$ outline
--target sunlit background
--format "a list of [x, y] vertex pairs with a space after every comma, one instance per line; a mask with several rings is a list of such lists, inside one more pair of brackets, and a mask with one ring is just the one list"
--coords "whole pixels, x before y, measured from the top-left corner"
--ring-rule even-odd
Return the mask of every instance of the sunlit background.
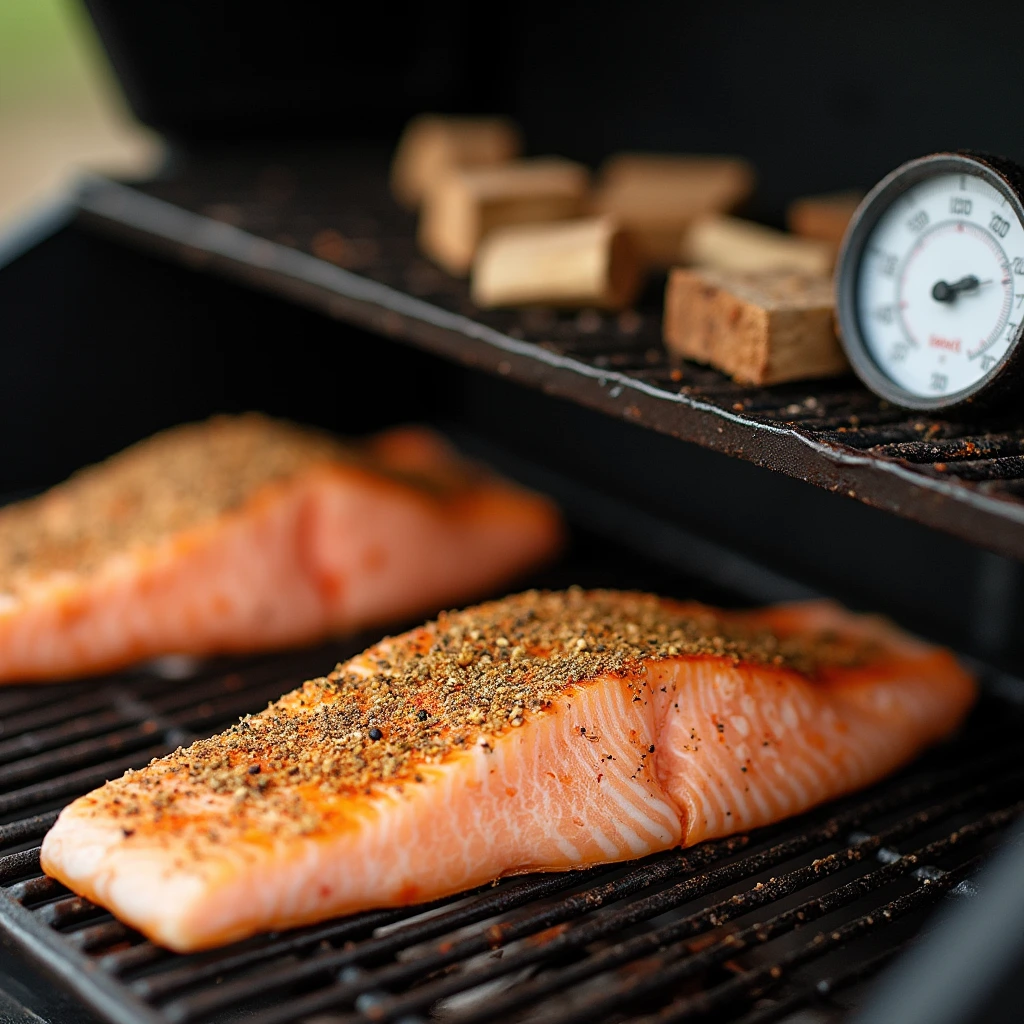
[[163, 151], [158, 137], [133, 121], [84, 10], [75, 0], [0, 0], [0, 231], [62, 192], [82, 170], [102, 170], [122, 175], [146, 174], [158, 165]]

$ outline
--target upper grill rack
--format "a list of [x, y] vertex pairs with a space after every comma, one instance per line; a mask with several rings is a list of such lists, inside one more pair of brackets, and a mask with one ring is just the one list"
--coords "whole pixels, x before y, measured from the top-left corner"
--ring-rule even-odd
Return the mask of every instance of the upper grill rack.
[[232, 1020], [244, 1010], [255, 1024], [313, 1020], [422, 1024], [437, 1013], [458, 1024], [502, 1020], [671, 1022], [706, 1018], [763, 1024], [812, 1004], [829, 1020], [841, 1016], [847, 991], [884, 966], [938, 901], [972, 895], [971, 873], [990, 845], [1024, 809], [1024, 770], [1018, 762], [1016, 722], [970, 730], [957, 747], [935, 753], [909, 774], [793, 822], [612, 868], [513, 879], [424, 907], [384, 910], [254, 939], [211, 952], [179, 957], [162, 950], [38, 871], [38, 843], [63, 803], [106, 779], [249, 711], [348, 652], [334, 648], [206, 668], [168, 686], [166, 677], [149, 671], [56, 688], [13, 688], [0, 693], [3, 768], [0, 838], [0, 926], [8, 946], [55, 977], [104, 1020], [153, 1024]]
[[851, 378], [762, 388], [740, 387], [715, 371], [692, 364], [672, 364], [660, 342], [661, 298], [654, 287], [638, 310], [612, 316], [588, 309], [572, 315], [539, 310], [485, 312], [471, 304], [466, 286], [432, 266], [415, 248], [413, 218], [388, 198], [382, 162], [351, 156], [262, 162], [239, 159], [191, 164], [171, 180], [134, 188], [99, 179], [82, 187], [78, 202], [84, 219], [190, 264], [215, 269], [462, 362], [537, 387], [631, 421], [775, 469], [947, 531], [1015, 558], [1024, 559], [1024, 424], [1016, 413], [984, 420], [969, 412], [955, 419], [909, 413], [876, 398]]

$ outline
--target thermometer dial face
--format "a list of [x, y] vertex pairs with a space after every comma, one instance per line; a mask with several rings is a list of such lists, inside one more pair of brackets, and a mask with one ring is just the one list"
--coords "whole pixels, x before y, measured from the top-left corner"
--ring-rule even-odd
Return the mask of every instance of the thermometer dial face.
[[890, 175], [865, 199], [850, 228], [837, 272], [838, 313], [843, 340], [855, 369], [878, 394], [912, 408], [942, 408], [976, 396], [1000, 373], [1018, 344], [1024, 319], [1024, 211], [1013, 184], [984, 161], [961, 154], [946, 154], [911, 162]]

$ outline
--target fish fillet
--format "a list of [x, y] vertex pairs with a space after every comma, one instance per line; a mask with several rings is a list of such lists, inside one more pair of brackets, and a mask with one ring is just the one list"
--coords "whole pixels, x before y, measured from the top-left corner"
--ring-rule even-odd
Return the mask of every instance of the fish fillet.
[[0, 682], [55, 679], [107, 670], [158, 654], [237, 652], [307, 642], [335, 633], [419, 615], [484, 594], [554, 553], [560, 543], [560, 519], [551, 503], [461, 459], [429, 430], [405, 428], [348, 446], [325, 434], [252, 414], [170, 429], [78, 474], [42, 496], [0, 509]]
[[503, 875], [620, 861], [770, 823], [878, 779], [954, 729], [974, 700], [975, 685], [948, 652], [911, 639], [880, 619], [857, 617], [830, 603], [810, 603], [751, 613], [726, 613], [643, 594], [572, 589], [564, 593], [531, 592], [461, 611], [382, 643], [217, 735], [129, 773], [67, 806], [42, 844], [43, 869], [167, 947], [184, 952], [350, 912], [433, 899]]

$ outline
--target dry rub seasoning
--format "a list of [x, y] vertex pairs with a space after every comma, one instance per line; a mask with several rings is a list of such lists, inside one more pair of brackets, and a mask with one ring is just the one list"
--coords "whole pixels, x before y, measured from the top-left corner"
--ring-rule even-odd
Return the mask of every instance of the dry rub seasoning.
[[311, 833], [331, 814], [332, 798], [369, 793], [382, 784], [398, 788], [423, 781], [420, 771], [475, 743], [488, 750], [495, 737], [522, 726], [533, 715], [542, 714], [571, 686], [604, 674], [622, 675], [638, 699], [646, 699], [641, 662], [677, 656], [714, 656], [791, 668], [812, 675], [827, 664], [849, 664], [865, 655], [826, 636], [797, 645], [765, 632], [750, 632], [704, 608], [668, 603], [652, 595], [573, 589], [561, 593], [532, 591], [443, 616], [397, 641], [387, 640], [321, 678], [315, 679], [213, 738], [201, 740], [105, 787], [101, 800], [124, 813], [126, 832], [135, 830], [134, 822], [173, 813], [175, 802], [218, 795], [231, 798], [222, 825], [236, 827], [251, 819], [262, 831]]
[[160, 543], [238, 509], [263, 487], [285, 480], [315, 465], [336, 464], [359, 466], [417, 488], [438, 492], [454, 492], [472, 482], [473, 468], [425, 477], [385, 465], [360, 443], [346, 444], [323, 432], [253, 414], [215, 417], [205, 422], [168, 429], [94, 466], [87, 467], [41, 496], [0, 509], [0, 594], [15, 595], [33, 582], [57, 573], [88, 574], [104, 566], [111, 558]]

